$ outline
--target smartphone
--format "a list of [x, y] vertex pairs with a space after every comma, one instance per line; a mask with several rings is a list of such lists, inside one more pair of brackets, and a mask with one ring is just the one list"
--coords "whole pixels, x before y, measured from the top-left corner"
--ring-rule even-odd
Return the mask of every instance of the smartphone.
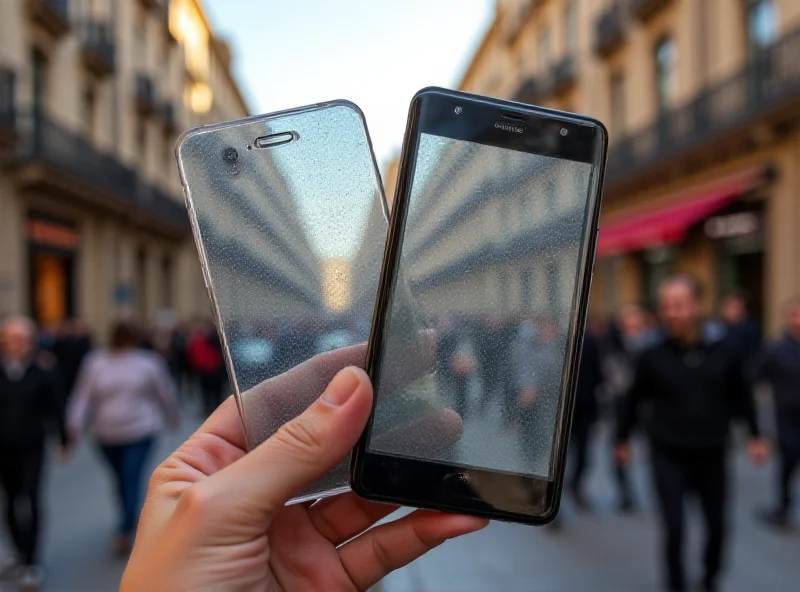
[[[416, 94], [411, 103], [367, 355], [367, 369], [374, 384], [375, 398], [370, 420], [354, 452], [351, 464], [351, 488], [366, 499], [532, 524], [545, 524], [555, 517], [559, 505], [595, 251], [607, 141], [605, 126], [589, 117], [437, 88], [426, 88]], [[408, 323], [430, 318], [433, 338], [413, 341]], [[406, 359], [431, 359], [411, 372]]]
[[[184, 133], [179, 140], [176, 153], [188, 211], [213, 314], [222, 343], [222, 351], [241, 416], [248, 449], [256, 447], [311, 404], [337, 372], [347, 365], [364, 366], [368, 331], [373, 312], [389, 216], [364, 116], [352, 102], [338, 100], [197, 128]], [[348, 460], [311, 484], [293, 503], [349, 491]]]

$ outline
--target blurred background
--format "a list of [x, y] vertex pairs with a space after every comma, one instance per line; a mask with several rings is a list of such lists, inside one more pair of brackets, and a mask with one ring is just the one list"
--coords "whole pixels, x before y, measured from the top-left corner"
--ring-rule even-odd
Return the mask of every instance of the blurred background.
[[[785, 303], [800, 293], [800, 8], [798, 0], [419, 0], [404, 2], [258, 2], [242, 0], [0, 0], [0, 316], [24, 314], [37, 321], [37, 348], [58, 372], [69, 395], [86, 353], [109, 342], [109, 330], [119, 318], [137, 323], [145, 344], [163, 358], [171, 372], [183, 427], [159, 437], [149, 468], [176, 446], [224, 395], [225, 375], [173, 157], [176, 136], [189, 127], [336, 98], [351, 99], [364, 108], [390, 203], [393, 192], [408, 101], [416, 90], [431, 84], [588, 114], [606, 123], [611, 140], [589, 328], [601, 339], [613, 333], [625, 305], [639, 304], [647, 317], [654, 309], [658, 283], [674, 271], [693, 272], [705, 286], [707, 315], [756, 327], [755, 347], [783, 332]], [[385, 590], [658, 590], [658, 531], [644, 454], [632, 469], [637, 511], [621, 514], [617, 506], [606, 416], [602, 413], [592, 434], [584, 499], [566, 499], [558, 529], [533, 529], [501, 524], [445, 546], [386, 579]], [[68, 464], [48, 460], [42, 490], [45, 497], [40, 558], [46, 590], [106, 590], [115, 588], [125, 564], [109, 550], [115, 519], [112, 483], [91, 443], [84, 441]], [[725, 590], [794, 590], [800, 574], [798, 532], [770, 530], [755, 521], [753, 511], [772, 500], [775, 467], [753, 468], [736, 456], [733, 465], [732, 531]], [[522, 262], [509, 261], [489, 279], [503, 314], [522, 313], [537, 280]], [[497, 200], [491, 216], [512, 234], [532, 224], [521, 204]], [[238, 345], [242, 359], [264, 365], [274, 356], [274, 342], [253, 340]], [[318, 352], [349, 344], [358, 336], [331, 331], [310, 348]], [[699, 563], [700, 518], [690, 513], [690, 550]], [[470, 398], [481, 398], [481, 362], [471, 365]], [[451, 237], [468, 232], [470, 217], [454, 210]], [[761, 389], [759, 403], [769, 433], [769, 390]], [[742, 306], [726, 319], [721, 306], [734, 294]], [[474, 301], [464, 298], [464, 314], [486, 314]], [[554, 268], [546, 280], [558, 289], [560, 272]], [[457, 263], [446, 258], [435, 263], [443, 270]]]

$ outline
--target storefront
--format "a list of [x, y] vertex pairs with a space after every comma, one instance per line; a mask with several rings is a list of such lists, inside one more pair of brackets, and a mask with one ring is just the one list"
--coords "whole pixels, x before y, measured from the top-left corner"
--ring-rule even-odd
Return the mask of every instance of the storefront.
[[597, 308], [605, 314], [612, 313], [625, 303], [634, 301], [648, 307], [655, 307], [658, 286], [665, 277], [676, 272], [689, 272], [698, 277], [707, 289], [709, 313], [716, 310], [719, 301], [727, 294], [735, 290], [743, 290], [748, 294], [753, 315], [762, 319], [765, 312], [764, 205], [770, 176], [762, 169], [755, 169], [715, 181], [700, 188], [654, 199], [650, 207], [639, 202], [637, 209], [626, 216], [624, 210], [615, 213], [610, 222], [601, 221], [600, 239], [598, 245], [598, 270], [601, 288], [596, 295], [603, 302]]
[[720, 293], [724, 295], [736, 290], [742, 290], [746, 293], [752, 315], [762, 320], [765, 312], [763, 289], [765, 280], [764, 241], [764, 212], [763, 201], [748, 202], [739, 201], [717, 215], [708, 219], [703, 227], [704, 235], [714, 242], [716, 259], [717, 276]]
[[37, 322], [46, 325], [58, 323], [75, 315], [75, 283], [77, 250], [79, 246], [79, 234], [77, 228], [68, 222], [42, 214], [29, 214], [26, 223], [26, 231], [28, 254], [30, 312]]

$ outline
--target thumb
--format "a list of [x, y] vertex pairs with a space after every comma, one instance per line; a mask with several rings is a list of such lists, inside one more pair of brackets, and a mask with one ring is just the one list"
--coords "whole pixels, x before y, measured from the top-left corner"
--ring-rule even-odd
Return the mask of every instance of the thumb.
[[271, 437], [239, 460], [198, 485], [211, 488], [205, 493], [215, 500], [220, 493], [220, 509], [232, 510], [267, 525], [275, 513], [291, 498], [335, 467], [348, 455], [363, 431], [370, 413], [373, 389], [369, 378], [363, 370], [348, 366], [336, 375], [319, 398], [302, 414], [284, 425]]

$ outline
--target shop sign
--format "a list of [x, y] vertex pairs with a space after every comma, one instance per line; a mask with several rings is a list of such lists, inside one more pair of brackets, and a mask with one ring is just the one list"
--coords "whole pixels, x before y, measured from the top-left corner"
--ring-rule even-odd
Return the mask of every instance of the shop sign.
[[47, 219], [31, 217], [27, 221], [27, 237], [30, 242], [37, 245], [55, 248], [70, 251], [75, 250], [79, 244], [79, 235], [76, 228]]
[[734, 238], [753, 234], [760, 230], [761, 222], [759, 216], [753, 212], [740, 212], [731, 214], [712, 217], [707, 220], [704, 226], [705, 233], [709, 238], [716, 239]]

